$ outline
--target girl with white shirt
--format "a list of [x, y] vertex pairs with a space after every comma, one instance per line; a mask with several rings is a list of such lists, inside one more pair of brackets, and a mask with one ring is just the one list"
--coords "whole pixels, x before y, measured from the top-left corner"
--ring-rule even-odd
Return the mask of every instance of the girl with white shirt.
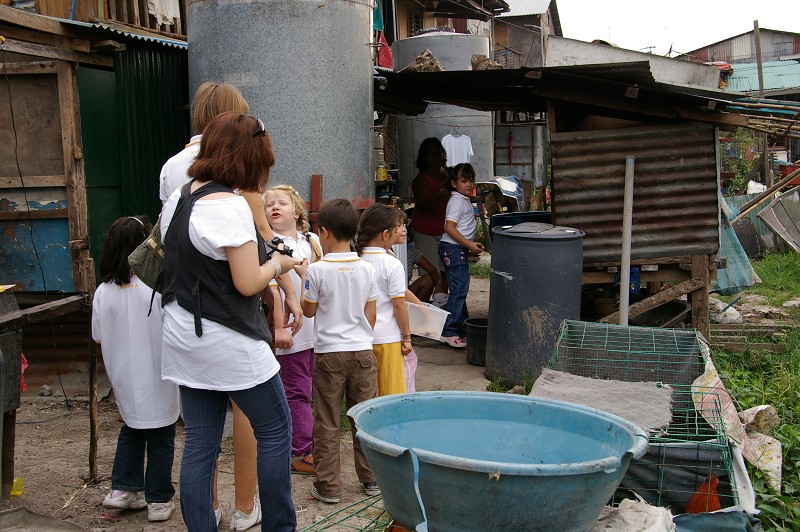
[[[150, 233], [151, 227], [138, 217], [123, 217], [113, 223], [104, 242], [100, 262], [100, 271], [103, 282], [96, 288], [92, 304], [92, 338], [101, 345], [106, 372], [111, 382], [122, 422], [112, 472], [112, 489], [103, 501], [103, 507], [121, 510], [148, 508], [148, 521], [168, 520], [175, 508], [172, 500], [175, 490], [171, 482], [176, 424], [179, 413], [178, 388], [174, 383], [161, 380], [162, 322], [160, 312], [148, 312], [152, 292], [130, 269], [127, 257]], [[160, 296], [156, 294], [155, 302], [160, 303]], [[148, 461], [145, 470], [145, 453]]]
[[233, 188], [250, 193], [264, 189], [275, 161], [270, 138], [260, 120], [234, 111], [217, 115], [204, 130], [199, 153], [188, 172], [194, 180], [173, 193], [164, 206], [161, 223], [165, 246], [164, 272], [162, 377], [179, 385], [186, 435], [180, 478], [181, 510], [189, 532], [217, 528], [212, 501], [212, 481], [229, 399], [233, 399], [249, 420], [258, 443], [256, 466], [263, 519], [262, 530], [294, 530], [296, 526], [289, 471], [291, 437], [289, 411], [280, 377], [278, 363], [268, 344], [270, 339], [259, 295], [275, 277], [301, 262], [279, 253], [267, 261], [265, 249], [246, 199], [232, 192]]
[[[275, 341], [277, 358], [281, 367], [280, 372], [292, 418], [292, 445], [291, 472], [298, 474], [315, 474], [312, 447], [313, 415], [311, 407], [314, 351], [314, 318], [306, 318], [302, 328], [293, 335], [288, 323], [283, 328], [283, 306], [285, 297], [274, 281], [269, 285], [273, 294], [275, 322]], [[322, 259], [323, 252], [317, 235], [308, 231], [310, 227], [305, 202], [293, 187], [286, 185], [278, 185], [267, 190], [263, 196], [266, 216], [276, 236], [282, 240], [285, 246], [294, 250], [294, 257], [304, 261], [304, 266]], [[294, 285], [296, 294], [301, 295], [305, 267], [299, 274], [293, 269], [288, 275]]]

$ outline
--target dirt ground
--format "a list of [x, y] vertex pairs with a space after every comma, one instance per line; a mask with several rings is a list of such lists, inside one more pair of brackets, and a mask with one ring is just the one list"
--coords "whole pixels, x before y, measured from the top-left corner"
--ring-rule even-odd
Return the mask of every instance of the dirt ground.
[[[185, 529], [178, 508], [169, 521], [149, 524], [146, 511], [131, 511], [119, 512], [104, 510], [101, 505], [103, 498], [110, 488], [110, 477], [120, 422], [115, 405], [107, 399], [99, 404], [98, 481], [87, 483], [89, 447], [89, 410], [86, 398], [38, 397], [34, 390], [23, 394], [22, 404], [17, 413], [15, 456], [15, 476], [24, 479], [23, 495], [0, 502], [0, 525], [4, 524], [2, 512], [17, 508], [24, 508], [33, 513], [54, 519], [66, 529], [73, 525], [85, 530], [100, 531], [176, 531]], [[483, 367], [467, 365], [465, 351], [452, 349], [436, 341], [415, 337], [414, 343], [419, 359], [417, 375], [417, 390], [484, 390], [488, 382], [483, 375]], [[310, 497], [311, 477], [293, 475], [293, 500], [297, 511], [298, 529], [302, 530], [320, 519], [365, 497], [354, 472], [352, 456], [352, 440], [348, 432], [341, 437], [342, 459], [342, 501], [335, 505], [324, 504]], [[226, 437], [222, 447], [219, 482], [220, 499], [226, 511], [219, 529], [227, 530], [233, 501], [233, 460], [231, 440]], [[472, 317], [488, 317], [489, 280], [473, 278], [468, 305]], [[176, 451], [173, 477], [177, 492], [181, 456], [183, 447], [183, 429], [179, 423], [176, 441]], [[22, 526], [13, 530], [57, 530], [62, 527]], [[174, 501], [180, 505], [179, 492]]]

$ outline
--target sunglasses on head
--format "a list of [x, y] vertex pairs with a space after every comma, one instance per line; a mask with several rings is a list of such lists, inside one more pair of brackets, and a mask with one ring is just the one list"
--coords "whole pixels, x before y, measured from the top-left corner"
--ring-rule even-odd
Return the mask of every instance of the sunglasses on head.
[[256, 120], [257, 121], [258, 129], [252, 133], [252, 137], [254, 138], [258, 136], [266, 136], [266, 130], [264, 124], [262, 120], [256, 117], [250, 116], [252, 118]]

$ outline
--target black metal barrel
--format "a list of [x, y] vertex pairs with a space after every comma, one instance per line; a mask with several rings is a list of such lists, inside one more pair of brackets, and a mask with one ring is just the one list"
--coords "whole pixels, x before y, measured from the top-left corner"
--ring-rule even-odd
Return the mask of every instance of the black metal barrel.
[[498, 378], [521, 385], [526, 380], [536, 380], [552, 355], [561, 322], [565, 319], [579, 319], [583, 263], [582, 240], [584, 232], [576, 229], [543, 223], [527, 222], [516, 225], [495, 227], [491, 265], [489, 312], [489, 328], [487, 338], [485, 375], [491, 380]]

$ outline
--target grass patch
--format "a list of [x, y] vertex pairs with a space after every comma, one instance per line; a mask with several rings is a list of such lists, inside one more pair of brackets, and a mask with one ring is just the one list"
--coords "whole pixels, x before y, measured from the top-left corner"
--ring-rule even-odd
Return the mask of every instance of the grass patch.
[[778, 306], [800, 294], [800, 258], [796, 252], [792, 251], [766, 254], [762, 260], [753, 262], [753, 266], [762, 281], [746, 290], [747, 294], [757, 294], [767, 297], [770, 305]]
[[775, 407], [781, 417], [781, 423], [771, 434], [781, 443], [783, 451], [782, 488], [780, 494], [771, 491], [766, 485], [764, 474], [752, 467], [748, 467], [757, 497], [757, 505], [766, 531], [800, 530], [800, 506], [796, 503], [800, 495], [800, 385], [800, 351], [797, 347], [799, 333], [795, 332], [786, 340], [796, 347], [785, 354], [773, 354], [765, 352], [750, 351], [743, 353], [714, 352], [714, 360], [723, 381], [741, 410], [768, 403]]
[[480, 262], [469, 262], [469, 270], [470, 276], [480, 278], [489, 278], [491, 269], [489, 264], [484, 263]]

